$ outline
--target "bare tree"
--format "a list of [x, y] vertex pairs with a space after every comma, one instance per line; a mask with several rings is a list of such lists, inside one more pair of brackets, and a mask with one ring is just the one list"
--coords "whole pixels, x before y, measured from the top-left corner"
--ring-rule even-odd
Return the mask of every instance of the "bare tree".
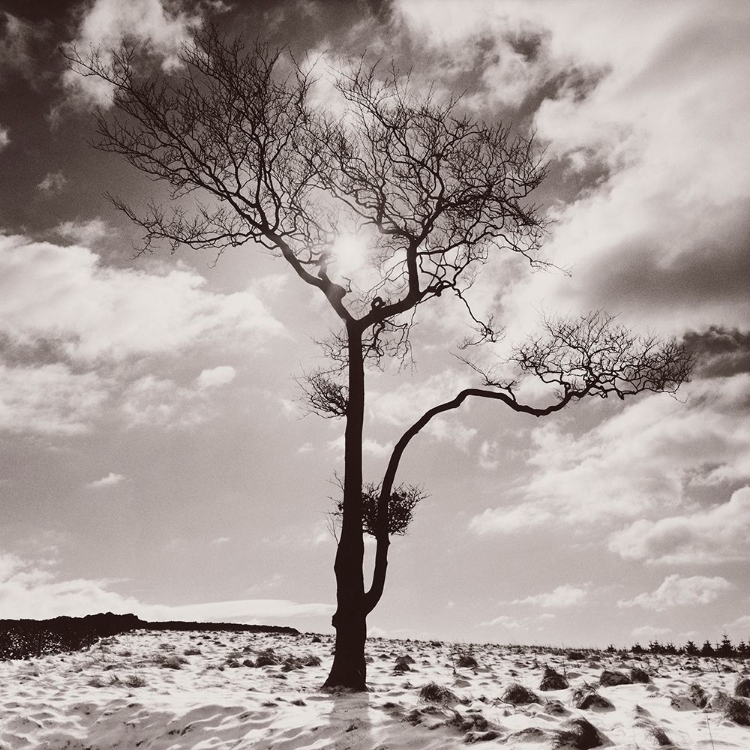
[[[419, 306], [447, 294], [461, 300], [475, 334], [465, 345], [496, 341], [500, 332], [491, 319], [482, 319], [470, 306], [469, 291], [477, 273], [492, 255], [507, 250], [525, 257], [532, 266], [546, 266], [539, 253], [544, 230], [543, 214], [527, 199], [546, 174], [532, 139], [513, 134], [509, 128], [481, 123], [461, 112], [460, 101], [414, 90], [407, 76], [362, 63], [339, 71], [335, 83], [345, 114], [310, 106], [312, 78], [286, 56], [259, 43], [246, 47], [240, 39], [228, 40], [208, 26], [183, 50], [178, 71], [150, 73], [132, 46], [109, 53], [66, 51], [70, 66], [83, 75], [99, 78], [112, 86], [114, 111], [97, 113], [98, 149], [120, 155], [152, 178], [169, 184], [173, 201], [169, 208], [152, 203], [141, 214], [116, 196], [111, 200], [144, 230], [144, 251], [159, 241], [222, 253], [225, 248], [255, 241], [282, 257], [303, 282], [320, 290], [337, 316], [341, 330], [322, 344], [332, 364], [301, 379], [311, 409], [325, 416], [345, 418], [345, 468], [340, 506], [341, 528], [335, 562], [337, 594], [335, 657], [326, 686], [366, 689], [366, 619], [383, 594], [390, 534], [402, 532], [422, 494], [419, 488], [394, 486], [399, 462], [409, 442], [436, 415], [459, 407], [467, 398], [488, 398], [535, 417], [550, 414], [585, 396], [631, 395], [644, 390], [674, 391], [689, 373], [689, 358], [676, 343], [637, 339], [602, 314], [547, 322], [547, 337], [531, 341], [513, 354], [519, 372], [558, 386], [552, 403], [541, 408], [518, 402], [516, 381], [500, 381], [473, 364], [483, 383], [426, 412], [398, 441], [380, 485], [363, 482], [362, 455], [366, 365], [410, 356], [410, 331]], [[334, 244], [341, 231], [357, 231], [368, 238], [368, 266], [376, 281], [362, 285], [336, 274]], [[366, 590], [363, 570], [365, 530], [377, 536], [376, 566], [372, 584]]]

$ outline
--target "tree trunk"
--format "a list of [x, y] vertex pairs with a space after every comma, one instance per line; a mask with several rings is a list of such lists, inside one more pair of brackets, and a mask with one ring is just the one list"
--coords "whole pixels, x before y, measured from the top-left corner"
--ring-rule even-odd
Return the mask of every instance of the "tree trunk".
[[337, 609], [331, 622], [337, 632], [334, 659], [331, 671], [323, 687], [328, 688], [342, 687], [360, 691], [366, 690], [366, 664], [365, 660], [366, 618], [363, 565], [364, 551], [362, 520], [362, 447], [364, 408], [364, 367], [360, 332], [352, 325], [348, 325], [349, 391], [345, 436], [345, 466], [342, 529], [334, 566], [337, 586]]

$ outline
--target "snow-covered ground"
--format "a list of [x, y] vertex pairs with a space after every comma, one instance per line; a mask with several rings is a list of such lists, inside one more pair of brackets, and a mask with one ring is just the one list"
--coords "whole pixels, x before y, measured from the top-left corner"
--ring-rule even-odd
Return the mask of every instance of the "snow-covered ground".
[[[199, 748], [389, 750], [423, 748], [454, 748], [466, 741], [525, 748], [609, 747], [633, 750], [659, 747], [749, 750], [750, 726], [741, 725], [743, 709], [750, 717], [750, 700], [729, 698], [742, 678], [742, 662], [676, 657], [623, 658], [617, 655], [587, 652], [585, 660], [532, 648], [379, 640], [368, 641], [369, 693], [332, 695], [319, 691], [331, 661], [332, 639], [326, 636], [142, 631], [106, 639], [87, 651], [28, 660], [0, 662], [0, 749], [84, 750], [146, 748], [170, 749]], [[546, 666], [554, 669], [570, 686], [541, 691]], [[648, 681], [609, 686], [605, 670]], [[598, 700], [591, 693], [609, 700], [611, 707], [579, 707]], [[562, 683], [548, 671], [548, 681]], [[534, 692], [529, 696], [518, 685]]]

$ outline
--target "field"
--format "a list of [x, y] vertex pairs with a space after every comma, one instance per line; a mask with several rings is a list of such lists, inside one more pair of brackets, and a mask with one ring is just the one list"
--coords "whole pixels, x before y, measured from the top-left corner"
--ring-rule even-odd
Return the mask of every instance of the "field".
[[454, 748], [466, 742], [524, 748], [668, 748], [724, 750], [750, 748], [750, 701], [734, 697], [735, 687], [747, 685], [741, 661], [684, 657], [626, 656], [599, 652], [489, 645], [468, 645], [375, 639], [368, 641], [368, 679], [372, 690], [366, 694], [332, 694], [319, 691], [331, 662], [332, 640], [329, 636], [238, 633], [142, 631], [102, 639], [88, 650], [33, 659], [0, 662], [0, 748], [60, 750], [153, 748], [158, 750], [196, 748], [384, 750]]

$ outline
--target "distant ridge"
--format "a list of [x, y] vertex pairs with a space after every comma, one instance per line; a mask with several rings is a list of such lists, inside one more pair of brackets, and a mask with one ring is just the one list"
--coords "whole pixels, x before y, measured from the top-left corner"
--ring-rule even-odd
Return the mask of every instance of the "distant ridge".
[[157, 622], [144, 621], [133, 614], [115, 614], [109, 612], [77, 617], [62, 616], [45, 620], [22, 619], [18, 620], [0, 619], [0, 660], [29, 658], [86, 648], [102, 638], [136, 630], [219, 631], [269, 633], [298, 635], [299, 631], [294, 628], [284, 626], [256, 625], [237, 623], [215, 623], [175, 621]]

